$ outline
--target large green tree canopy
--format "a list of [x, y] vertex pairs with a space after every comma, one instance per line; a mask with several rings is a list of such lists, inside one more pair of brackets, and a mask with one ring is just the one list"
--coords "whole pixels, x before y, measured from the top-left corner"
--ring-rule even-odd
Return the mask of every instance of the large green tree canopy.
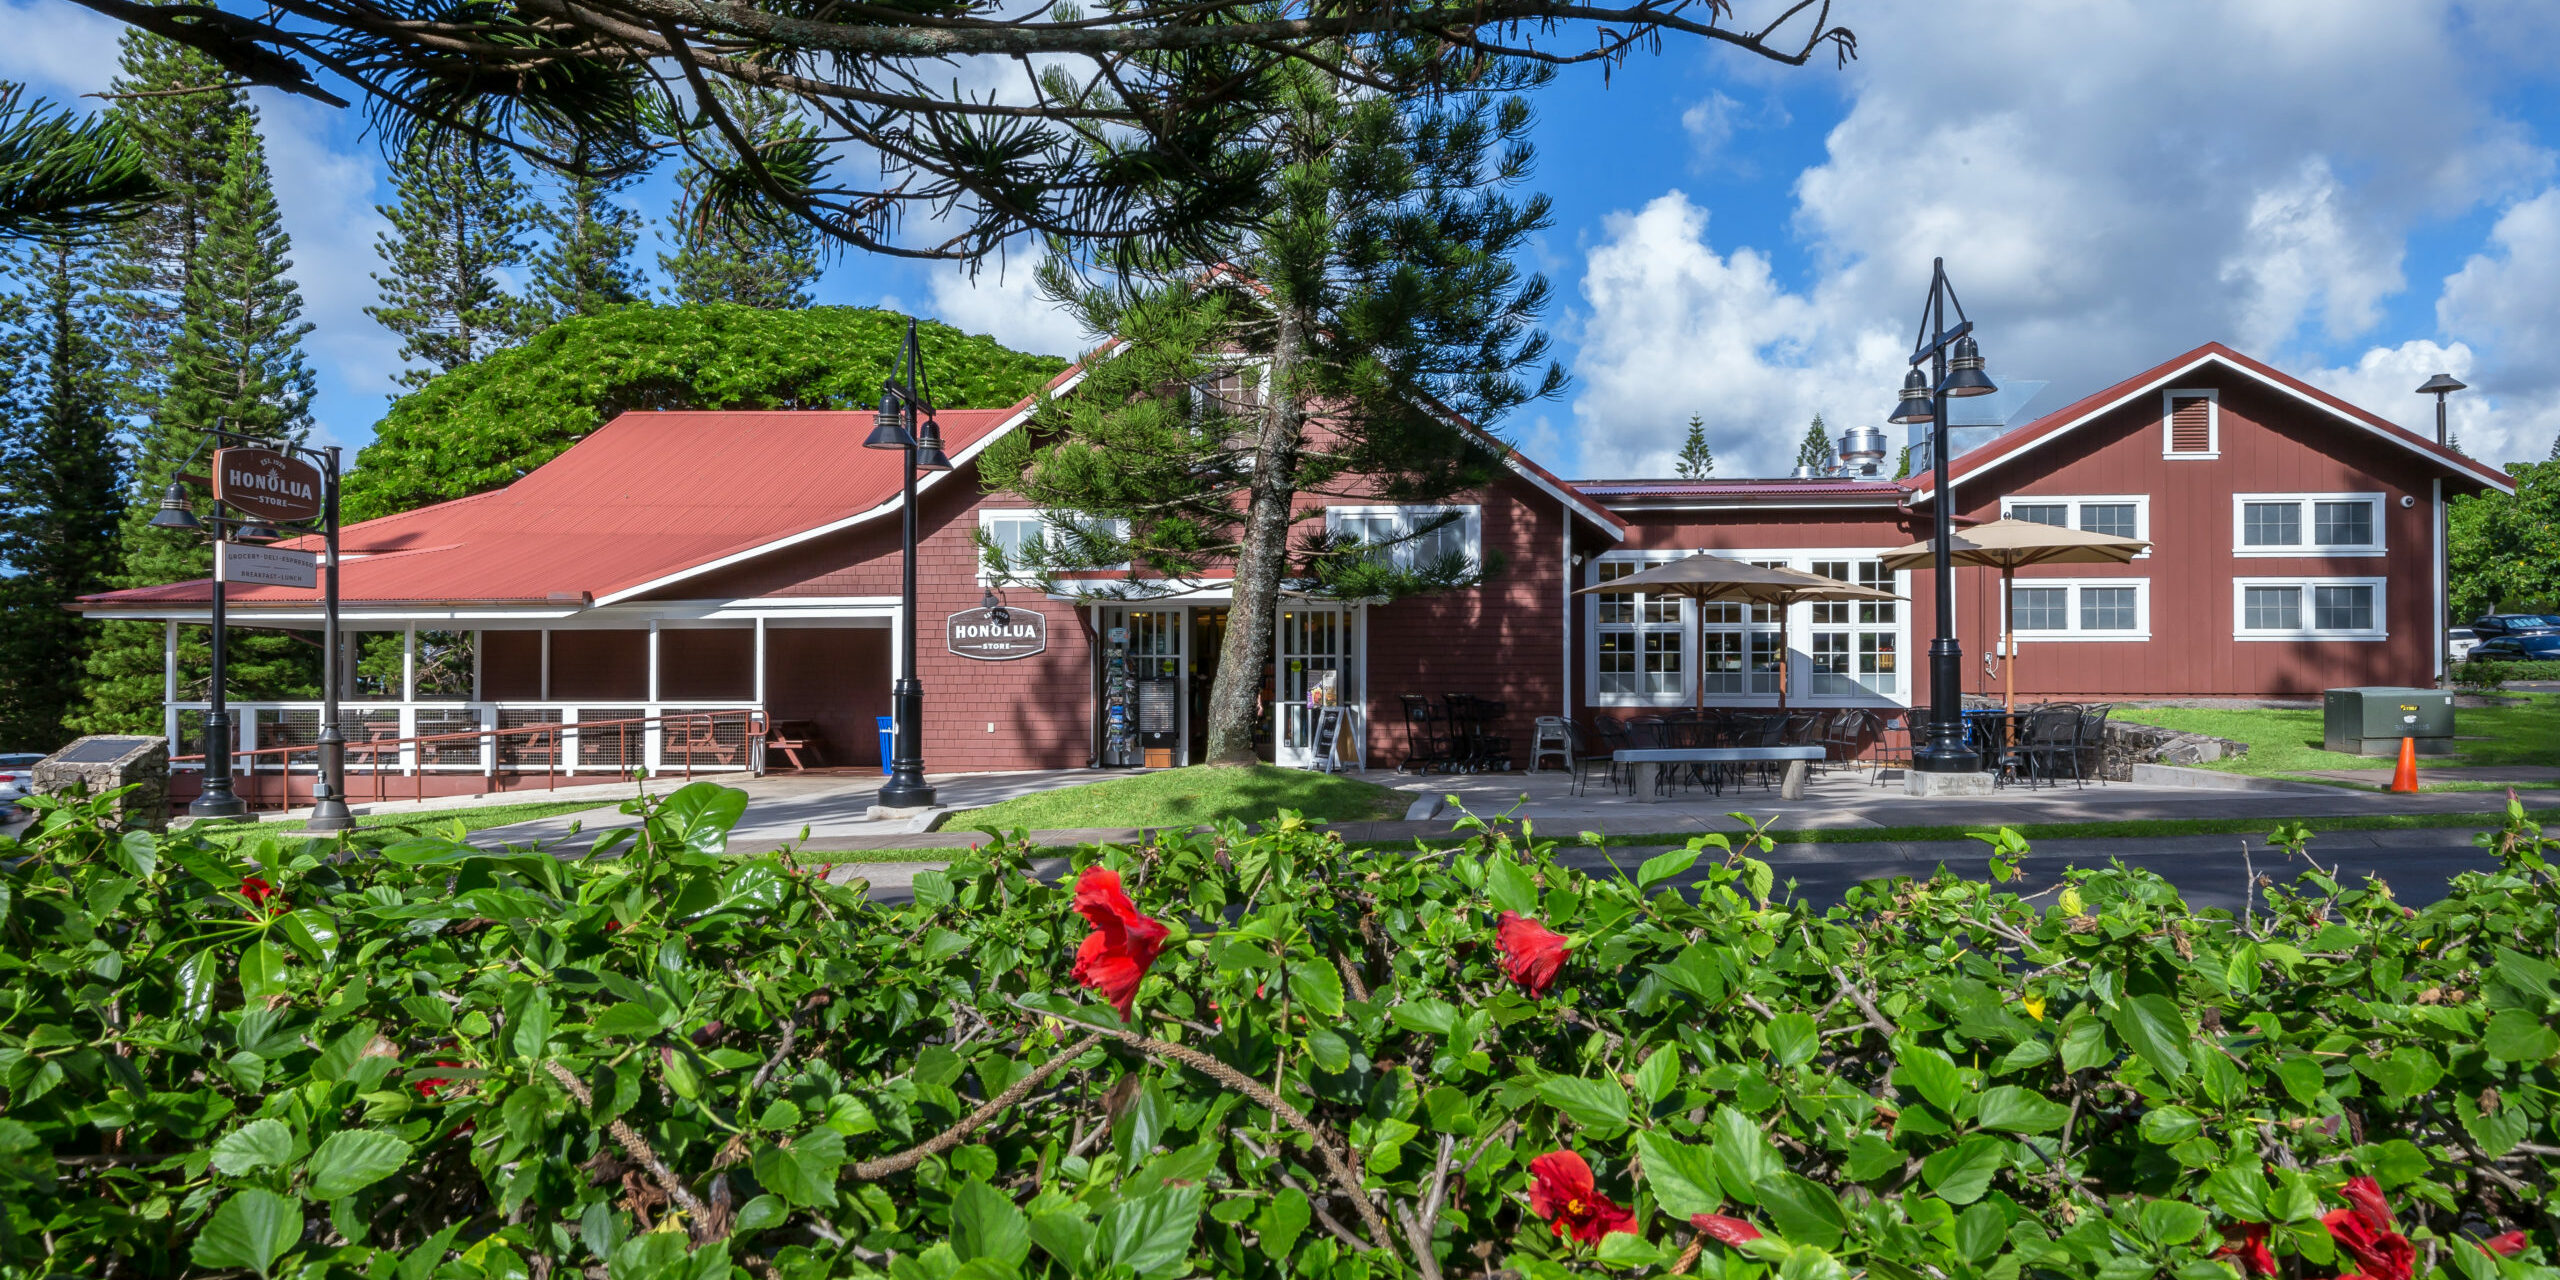
[[2544, 608], [2560, 603], [2560, 459], [2541, 463], [2509, 463], [2505, 469], [2516, 483], [2515, 496], [2487, 493], [2455, 499], [2449, 511], [2451, 589], [2454, 618], [2465, 619], [2501, 609]]
[[[370, 518], [505, 486], [623, 411], [664, 409], [857, 409], [875, 403], [898, 355], [908, 318], [882, 310], [836, 306], [777, 312], [730, 303], [671, 307], [634, 306], [561, 322], [528, 342], [455, 370], [396, 401], [345, 483], [345, 514], [351, 520]], [[1055, 357], [1026, 354], [940, 324], [926, 323], [919, 334], [925, 374], [941, 407], [1003, 408], [1035, 392], [1065, 365]]]

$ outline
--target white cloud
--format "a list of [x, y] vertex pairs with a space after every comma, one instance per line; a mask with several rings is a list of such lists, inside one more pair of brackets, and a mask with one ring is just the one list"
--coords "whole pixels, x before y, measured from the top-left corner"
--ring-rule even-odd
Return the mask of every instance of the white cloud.
[[[10, 37], [0, 41], [0, 79], [22, 82], [59, 103], [79, 95], [106, 90], [114, 76], [123, 24], [96, 12], [54, 0], [32, 0], [26, 3], [0, 3], [0, 26]], [[74, 109], [94, 111], [104, 104], [93, 101], [73, 104]]]
[[1689, 135], [1696, 153], [1700, 159], [1712, 158], [1730, 141], [1736, 128], [1736, 115], [1742, 108], [1737, 100], [1719, 91], [1690, 106], [1681, 116], [1683, 128]]
[[[1795, 228], [1812, 260], [1811, 280], [1788, 288], [1772, 280], [1763, 248], [1712, 243], [1703, 211], [1675, 192], [1613, 219], [1589, 250], [1583, 291], [1584, 473], [1663, 467], [1692, 412], [1706, 414], [1718, 456], [1766, 475], [1787, 461], [1805, 416], [1819, 407], [1837, 428], [1875, 420], [1890, 400], [1932, 258], [1944, 256], [1996, 374], [2051, 380], [2066, 400], [2208, 340], [2227, 340], [2282, 366], [2316, 370], [2339, 343], [2369, 338], [2403, 283], [2403, 253], [2412, 229], [2539, 189], [2553, 158], [2494, 106], [2486, 52], [2453, 0], [2231, 5], [2214, 0], [1952, 0], [1861, 10], [1861, 58], [1843, 77], [1848, 109], [1796, 186]], [[2518, 216], [2493, 265], [2560, 276], [2560, 206], [2547, 233]], [[2548, 299], [2553, 293], [2499, 287], [2503, 300]], [[2545, 343], [2551, 379], [2560, 384], [2560, 344]], [[2485, 373], [2499, 361], [2475, 338]], [[1726, 119], [1704, 108], [1697, 130]]]
[[370, 149], [350, 151], [330, 145], [331, 108], [261, 92], [260, 123], [277, 198], [292, 249], [292, 275], [302, 295], [305, 318], [315, 325], [304, 346], [327, 392], [314, 433], [315, 442], [360, 445], [368, 440], [401, 368], [398, 339], [363, 312], [378, 299], [372, 273], [381, 268], [372, 237], [388, 225], [374, 209], [380, 160]]
[[[974, 279], [958, 266], [939, 270], [930, 279], [931, 317], [968, 332], [985, 334], [1016, 350], [1074, 358], [1093, 343], [1072, 314], [1041, 295], [1035, 280], [1035, 263], [1021, 255], [1004, 262], [991, 261], [983, 265]], [[882, 304], [895, 307], [894, 300]]]
[[2510, 207], [2491, 228], [2488, 250], [2471, 256], [2460, 270], [2446, 279], [2437, 310], [2439, 323], [2449, 333], [2458, 333], [2497, 353], [2486, 365], [2515, 390], [2547, 390], [2560, 385], [2560, 314], [2554, 311], [2553, 300], [2560, 297], [2560, 189], [2552, 189]]

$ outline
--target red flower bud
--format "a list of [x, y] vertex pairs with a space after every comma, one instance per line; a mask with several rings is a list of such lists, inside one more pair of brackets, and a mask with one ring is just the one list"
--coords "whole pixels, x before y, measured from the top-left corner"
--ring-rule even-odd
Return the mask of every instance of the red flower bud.
[[1703, 1234], [1728, 1246], [1738, 1246], [1750, 1240], [1760, 1238], [1763, 1233], [1751, 1223], [1738, 1218], [1712, 1213], [1700, 1213], [1692, 1216], [1691, 1221]]
[[275, 891], [271, 884], [259, 877], [252, 875], [243, 878], [238, 891], [249, 900], [253, 907], [263, 907], [268, 899]]
[[2498, 1256], [2511, 1257], [2523, 1251], [2529, 1243], [2526, 1233], [2520, 1230], [2513, 1230], [2478, 1241], [2479, 1246], [2485, 1251]]

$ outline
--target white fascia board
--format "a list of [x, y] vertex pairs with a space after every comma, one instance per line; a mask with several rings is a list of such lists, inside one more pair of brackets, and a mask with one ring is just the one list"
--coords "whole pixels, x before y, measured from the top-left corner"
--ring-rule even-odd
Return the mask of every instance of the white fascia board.
[[[731, 567], [770, 553], [838, 533], [900, 510], [904, 499], [902, 493], [864, 511], [598, 597], [596, 603], [599, 607], [620, 602], [708, 573]], [[919, 499], [946, 476], [954, 474], [996, 440], [1026, 423], [1042, 397], [1036, 394], [1020, 403], [1013, 414], [951, 458], [953, 470], [927, 474], [916, 483]], [[1078, 366], [1066, 379], [1044, 393], [1050, 396], [1062, 395], [1079, 385], [1089, 372], [1090, 364]]]
[[[2347, 413], [2217, 353], [2208, 353], [2085, 413], [2059, 427], [1950, 479], [1951, 485], [1960, 485], [2000, 464], [2009, 462], [2068, 434], [2092, 420], [2150, 394], [2197, 369], [2210, 364], [2235, 372], [2435, 464], [2447, 466], [2447, 460], [2419, 449], [2395, 433], [2355, 415]], [[2486, 486], [2511, 496], [2515, 491], [2512, 477], [2462, 458], [2454, 466]], [[1916, 507], [1934, 499], [1934, 488], [1914, 488], [1911, 502]]]

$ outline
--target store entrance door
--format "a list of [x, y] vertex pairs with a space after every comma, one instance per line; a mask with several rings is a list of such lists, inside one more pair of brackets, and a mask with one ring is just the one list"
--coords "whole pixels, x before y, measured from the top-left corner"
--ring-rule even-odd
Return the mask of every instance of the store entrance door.
[[1226, 607], [1192, 607], [1190, 619], [1188, 658], [1188, 691], [1186, 700], [1187, 746], [1185, 761], [1191, 764], [1204, 763], [1206, 758], [1209, 694], [1219, 670], [1226, 636], [1229, 612]]
[[1287, 602], [1280, 612], [1275, 658], [1278, 667], [1277, 696], [1278, 725], [1274, 746], [1274, 763], [1290, 767], [1308, 767], [1317, 755], [1315, 735], [1323, 708], [1338, 706], [1357, 708], [1363, 704], [1352, 659], [1351, 612], [1339, 605]]

